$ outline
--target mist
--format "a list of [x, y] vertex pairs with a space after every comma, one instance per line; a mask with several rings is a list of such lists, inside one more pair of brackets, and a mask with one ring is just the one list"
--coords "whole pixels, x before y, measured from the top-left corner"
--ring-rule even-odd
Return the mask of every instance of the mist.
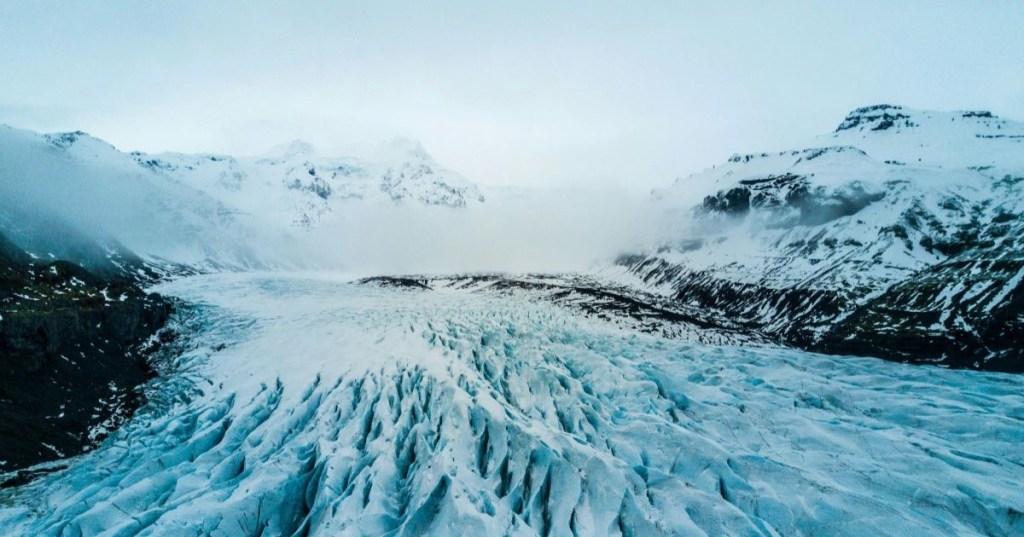
[[352, 206], [335, 222], [312, 231], [305, 239], [326, 266], [360, 274], [428, 274], [482, 272], [564, 272], [584, 269], [613, 258], [622, 252], [645, 247], [656, 241], [667, 222], [652, 209], [652, 203], [647, 197], [614, 190], [553, 189], [517, 193], [461, 209], [401, 205], [395, 206]]
[[308, 228], [295, 228], [262, 214], [239, 211], [185, 185], [150, 173], [113, 147], [91, 137], [79, 137], [69, 149], [56, 147], [51, 140], [30, 132], [7, 128], [0, 137], [4, 158], [0, 163], [0, 224], [16, 243], [38, 256], [71, 259], [93, 269], [104, 266], [109, 247], [120, 245], [145, 258], [215, 267], [330, 270], [354, 275], [489, 272], [570, 272], [607, 262], [623, 252], [648, 248], [670, 227], [664, 212], [656, 210], [650, 196], [613, 188], [485, 189], [486, 201], [458, 208], [427, 206], [416, 203], [371, 203], [355, 201], [338, 204], [322, 221]]
[[102, 141], [83, 135], [72, 134], [76, 139], [71, 149], [59, 147], [60, 143], [25, 130], [0, 127], [0, 227], [19, 246], [40, 257], [71, 260], [92, 269], [102, 269], [111, 250], [181, 263], [221, 263], [243, 268], [271, 263], [284, 267], [302, 254], [287, 231], [273, 228], [257, 218], [236, 214], [205, 194], [145, 172], [135, 162]]

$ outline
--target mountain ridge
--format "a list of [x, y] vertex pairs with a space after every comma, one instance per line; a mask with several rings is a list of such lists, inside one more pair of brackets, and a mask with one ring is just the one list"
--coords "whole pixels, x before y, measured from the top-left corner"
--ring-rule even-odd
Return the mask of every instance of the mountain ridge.
[[42, 134], [0, 125], [0, 199], [0, 228], [19, 246], [36, 255], [75, 262], [93, 271], [123, 274], [135, 273], [137, 266], [125, 271], [112, 257], [137, 258], [156, 269], [189, 267], [193, 270], [246, 270], [264, 268], [302, 268], [328, 262], [317, 258], [316, 245], [302, 243], [305, 232], [322, 224], [343, 225], [336, 220], [355, 208], [400, 206], [457, 209], [485, 201], [476, 184], [441, 166], [415, 142], [392, 143], [388, 150], [391, 160], [369, 160], [353, 157], [321, 158], [310, 144], [297, 140], [275, 155], [239, 159], [228, 155], [123, 152], [107, 142], [81, 131]]
[[816, 138], [809, 149], [732, 156], [724, 165], [678, 180], [671, 188], [653, 193], [656, 200], [690, 226], [654, 252], [625, 255], [618, 262], [634, 285], [706, 307], [720, 315], [732, 316], [787, 343], [811, 350], [865, 355], [959, 367], [1021, 371], [1024, 367], [1022, 304], [1024, 263], [1017, 237], [1024, 235], [1024, 158], [1024, 124], [999, 118], [987, 111], [930, 112], [878, 104], [853, 110], [833, 132]]

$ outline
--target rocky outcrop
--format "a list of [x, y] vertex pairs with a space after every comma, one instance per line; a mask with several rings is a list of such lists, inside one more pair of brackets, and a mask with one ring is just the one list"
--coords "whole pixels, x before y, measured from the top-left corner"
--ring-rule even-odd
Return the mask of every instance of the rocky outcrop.
[[872, 355], [913, 362], [936, 362], [953, 367], [1018, 372], [1024, 372], [1024, 260], [1017, 257], [990, 255], [975, 251], [969, 251], [952, 259], [925, 269], [856, 308], [852, 313], [837, 321], [810, 349], [840, 354]]
[[[899, 122], [908, 127], [915, 126], [909, 115], [903, 112], [903, 107], [885, 104], [859, 108], [850, 113], [838, 127], [835, 132], [867, 126], [872, 130], [878, 131], [890, 129]], [[979, 117], [991, 117], [991, 113], [987, 116], [976, 116]]]
[[165, 324], [172, 306], [159, 295], [144, 293], [135, 282], [123, 279], [100, 279], [79, 266], [68, 262], [38, 263], [0, 235], [0, 411], [0, 474], [79, 453], [88, 448], [130, 415], [143, 400], [138, 388], [152, 376], [141, 346]]
[[1024, 264], [1020, 259], [972, 260], [969, 253], [966, 259], [953, 260], [922, 271], [872, 297], [868, 289], [828, 289], [812, 284], [789, 287], [773, 287], [762, 284], [738, 282], [716, 276], [714, 271], [693, 271], [655, 257], [632, 255], [620, 257], [617, 262], [650, 286], [670, 286], [674, 300], [700, 312], [705, 319], [727, 320], [761, 338], [806, 350], [831, 354], [870, 356], [908, 363], [939, 364], [948, 367], [1024, 373]]

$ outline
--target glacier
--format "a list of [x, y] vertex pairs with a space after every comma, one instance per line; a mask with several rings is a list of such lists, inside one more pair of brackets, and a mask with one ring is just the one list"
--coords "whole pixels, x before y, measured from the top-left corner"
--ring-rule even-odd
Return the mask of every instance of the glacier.
[[0, 533], [7, 535], [817, 535], [1011, 535], [1024, 533], [1024, 378], [1017, 375], [905, 365], [875, 359], [824, 355], [770, 346], [760, 348], [710, 345], [632, 330], [544, 301], [449, 287], [430, 291], [352, 283], [344, 274], [235, 273], [192, 276], [160, 284], [154, 290], [185, 301], [173, 320], [182, 335], [156, 364], [163, 374], [148, 385], [149, 403], [100, 446], [24, 486], [0, 491]]

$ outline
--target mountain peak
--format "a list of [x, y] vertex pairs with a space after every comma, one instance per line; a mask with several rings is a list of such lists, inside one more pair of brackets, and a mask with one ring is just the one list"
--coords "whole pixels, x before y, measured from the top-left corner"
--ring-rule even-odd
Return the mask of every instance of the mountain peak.
[[287, 159], [295, 157], [305, 157], [312, 156], [315, 152], [315, 148], [312, 144], [300, 139], [295, 139], [290, 142], [276, 146], [270, 150], [270, 154], [283, 159]]
[[410, 156], [416, 157], [422, 159], [429, 159], [430, 157], [420, 142], [409, 138], [401, 137], [396, 137], [385, 144], [382, 150], [393, 156], [401, 156], [405, 157]]
[[61, 132], [43, 134], [44, 139], [52, 145], [60, 149], [68, 149], [73, 146], [83, 144], [87, 147], [94, 146], [117, 150], [112, 144], [81, 130]]
[[62, 148], [66, 148], [72, 145], [81, 138], [89, 136], [87, 132], [80, 131], [52, 133], [46, 134], [43, 136], [53, 145]]
[[861, 130], [883, 131], [896, 126], [912, 127], [917, 125], [911, 119], [912, 114], [902, 106], [886, 104], [879, 104], [857, 108], [849, 113], [835, 131], [836, 133], [857, 128]]
[[833, 134], [849, 131], [861, 132], [866, 131], [886, 131], [892, 128], [897, 129], [919, 127], [928, 123], [933, 123], [937, 120], [944, 122], [957, 122], [969, 125], [975, 125], [979, 124], [983, 127], [1006, 122], [987, 110], [966, 110], [944, 111], [916, 110], [897, 105], [885, 104], [877, 104], [854, 109], [849, 113], [835, 130]]

